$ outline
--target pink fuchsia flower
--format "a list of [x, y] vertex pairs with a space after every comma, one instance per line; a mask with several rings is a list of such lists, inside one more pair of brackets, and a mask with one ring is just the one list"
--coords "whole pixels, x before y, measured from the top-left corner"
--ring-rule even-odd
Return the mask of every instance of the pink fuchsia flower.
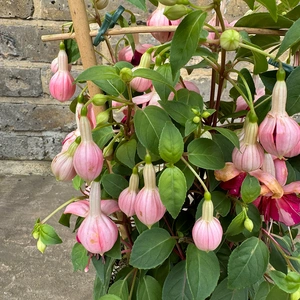
[[[178, 91], [178, 90], [186, 88], [187, 89], [190, 91], [193, 91], [199, 94], [200, 94], [200, 91], [198, 87], [191, 81], [184, 80], [183, 83], [179, 82], [175, 85], [175, 90]], [[174, 96], [174, 94], [172, 91], [169, 96], [168, 100], [173, 100]]]
[[296, 147], [299, 142], [300, 138], [300, 131], [298, 123], [287, 114], [286, 110], [287, 88], [284, 79], [279, 78], [276, 83], [273, 89], [272, 96], [272, 107], [265, 118], [262, 122], [259, 127], [259, 138], [260, 142], [266, 151], [275, 156], [279, 158], [283, 158], [287, 154], [288, 154]]
[[67, 134], [67, 135], [64, 139], [62, 143], [62, 148], [61, 152], [63, 152], [67, 151], [69, 147], [76, 139], [76, 138], [80, 136], [80, 132], [78, 127], [77, 129]]
[[[53, 74], [57, 72], [58, 70], [58, 57], [56, 57], [51, 63], [51, 67], [50, 65], [51, 71]], [[72, 66], [71, 64], [68, 64], [68, 70], [70, 73]]]
[[133, 103], [134, 103], [138, 105], [142, 105], [144, 109], [147, 105], [161, 106], [160, 105], [158, 102], [159, 99], [160, 101], [160, 97], [156, 91], [154, 87], [152, 87], [151, 90], [151, 92], [143, 94], [143, 95], [136, 96], [132, 98]]
[[194, 241], [197, 248], [203, 251], [212, 251], [216, 249], [220, 244], [222, 240], [223, 230], [221, 225], [218, 219], [213, 216], [214, 209], [213, 204], [209, 195], [209, 199], [205, 199], [203, 204], [202, 211], [202, 216], [195, 223], [192, 230], [192, 236]]
[[88, 214], [83, 221], [80, 226], [77, 233], [77, 239], [89, 252], [102, 255], [113, 247], [118, 237], [118, 229], [115, 223], [108, 217], [102, 212], [101, 207], [100, 197], [101, 193], [100, 184], [98, 181], [93, 181], [91, 185], [91, 189], [89, 197], [90, 208]]
[[77, 173], [81, 178], [87, 182], [90, 182], [99, 176], [103, 166], [103, 155], [102, 151], [94, 141], [93, 142], [90, 122], [86, 115], [87, 111], [85, 109], [85, 113], [81, 113], [79, 128], [80, 126], [81, 141], [78, 147], [75, 152], [73, 160], [74, 167]]
[[74, 84], [74, 80], [68, 69], [68, 58], [65, 49], [63, 41], [60, 45], [60, 50], [58, 56], [58, 71], [54, 74], [50, 80], [49, 85], [50, 94], [56, 99], [62, 102], [69, 100], [74, 94], [75, 93], [76, 85]]
[[151, 228], [152, 225], [160, 220], [164, 216], [166, 209], [162, 203], [158, 189], [156, 185], [156, 179], [154, 167], [149, 156], [146, 156], [146, 162], [145, 166], [143, 170], [144, 182], [144, 186], [137, 195], [135, 203], [134, 208], [136, 215], [140, 221], [148, 227]]
[[260, 168], [262, 166], [264, 158], [264, 151], [262, 147], [257, 140], [258, 130], [258, 126], [257, 122], [250, 122], [247, 117], [244, 125], [242, 138], [240, 140], [240, 149], [234, 148], [232, 155], [232, 159], [233, 163], [237, 169], [246, 172], [250, 172]]
[[[164, 15], [164, 11], [165, 7], [163, 4], [159, 3], [158, 2], [158, 6], [147, 19], [147, 26], [164, 26], [177, 25], [182, 21], [180, 20], [170, 20]], [[151, 35], [161, 43], [165, 43], [169, 41], [173, 38], [174, 34], [174, 32], [152, 32]]]
[[76, 175], [76, 172], [73, 165], [73, 157], [78, 145], [76, 142], [73, 142], [67, 150], [62, 152], [55, 156], [56, 157], [52, 160], [51, 167], [52, 173], [53, 173], [57, 180], [64, 181], [69, 181], [73, 179]]
[[129, 217], [133, 216], [135, 213], [135, 208], [134, 210], [137, 195], [139, 191], [139, 176], [136, 168], [135, 167], [129, 181], [129, 187], [123, 190], [120, 194], [118, 200], [118, 204], [121, 210], [122, 211]]

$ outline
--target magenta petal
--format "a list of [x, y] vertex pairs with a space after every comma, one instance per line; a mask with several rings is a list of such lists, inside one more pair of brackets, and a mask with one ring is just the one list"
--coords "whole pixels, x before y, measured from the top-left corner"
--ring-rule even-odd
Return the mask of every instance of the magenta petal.
[[89, 205], [90, 205], [88, 200], [82, 200], [80, 201], [74, 202], [68, 205], [65, 210], [64, 213], [65, 214], [69, 213], [72, 214], [82, 217], [86, 217], [88, 215], [89, 211]]

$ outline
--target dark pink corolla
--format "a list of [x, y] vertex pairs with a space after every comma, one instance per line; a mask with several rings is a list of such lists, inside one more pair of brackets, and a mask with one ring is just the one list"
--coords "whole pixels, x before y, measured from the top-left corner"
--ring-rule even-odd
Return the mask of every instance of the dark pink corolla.
[[129, 217], [133, 216], [135, 213], [135, 204], [138, 192], [139, 192], [139, 176], [136, 168], [135, 168], [130, 178], [129, 183], [129, 187], [123, 190], [120, 194], [118, 200], [118, 204], [121, 210], [122, 211]]
[[[159, 3], [158, 6], [147, 19], [147, 26], [164, 26], [177, 25], [182, 21], [180, 20], [170, 20], [164, 15], [164, 11], [165, 7], [163, 4]], [[173, 36], [174, 36], [174, 32], [152, 32], [151, 35], [161, 43], [165, 43], [172, 40]]]
[[143, 170], [144, 182], [144, 186], [139, 192], [136, 198], [135, 204], [134, 208], [136, 215], [140, 221], [148, 227], [151, 228], [152, 225], [160, 220], [164, 216], [166, 209], [161, 200], [157, 185], [156, 184], [156, 179], [155, 172], [153, 164], [146, 159], [146, 163]]
[[192, 236], [195, 244], [197, 248], [203, 251], [212, 251], [216, 249], [220, 244], [222, 239], [223, 231], [222, 227], [218, 219], [213, 216], [214, 209], [212, 201], [208, 199], [205, 199], [203, 204], [202, 211], [202, 216], [195, 223], [192, 230]]
[[73, 160], [74, 167], [77, 173], [81, 178], [87, 182], [90, 182], [100, 175], [103, 165], [103, 155], [102, 151], [94, 141], [93, 141], [90, 122], [86, 115], [81, 114], [79, 125], [80, 127], [81, 141], [78, 147], [75, 152]]
[[75, 93], [76, 85], [74, 84], [74, 80], [68, 69], [68, 59], [63, 42], [60, 45], [60, 50], [58, 56], [58, 71], [54, 74], [50, 80], [49, 85], [49, 90], [51, 95], [56, 99], [62, 102], [69, 100], [74, 94]]
[[272, 107], [265, 118], [262, 122], [259, 127], [259, 138], [260, 142], [266, 151], [275, 156], [282, 159], [285, 155], [290, 155], [291, 151], [298, 145], [300, 138], [300, 131], [298, 123], [287, 114], [286, 109], [287, 89], [285, 81], [280, 78], [276, 83], [273, 89], [272, 96]]

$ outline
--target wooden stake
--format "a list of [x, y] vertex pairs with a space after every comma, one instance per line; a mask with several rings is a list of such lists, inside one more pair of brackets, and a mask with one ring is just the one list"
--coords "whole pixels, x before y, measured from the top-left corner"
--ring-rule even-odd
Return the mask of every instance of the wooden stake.
[[[92, 43], [92, 39], [89, 34], [90, 30], [87, 16], [85, 3], [84, 0], [68, 0], [71, 15], [75, 32], [76, 32], [76, 40], [79, 49], [83, 67], [85, 69], [97, 65], [97, 63], [94, 48]], [[89, 81], [87, 83], [90, 96], [92, 97], [96, 94], [101, 93], [101, 90], [96, 85]], [[96, 116], [102, 109], [103, 111], [102, 107], [101, 107], [94, 106], [94, 111]]]

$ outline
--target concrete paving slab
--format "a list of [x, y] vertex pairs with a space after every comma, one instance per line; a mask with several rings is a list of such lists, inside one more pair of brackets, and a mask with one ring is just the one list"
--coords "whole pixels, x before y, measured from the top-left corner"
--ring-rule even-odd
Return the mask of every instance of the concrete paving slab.
[[[0, 279], [0, 300], [46, 300], [50, 299], [61, 300], [73, 300], [92, 299], [93, 283], [95, 274], [92, 268], [88, 273], [80, 272], [74, 272], [70, 257], [72, 248], [75, 242], [75, 236], [70, 229], [57, 223], [60, 213], [50, 220], [49, 224], [56, 227], [58, 233], [64, 242], [63, 244], [51, 246], [42, 255], [36, 248], [36, 241], [32, 238], [31, 233], [35, 220], [39, 217], [44, 218], [60, 205], [77, 194], [70, 183], [57, 182], [53, 176], [36, 175], [4, 175], [0, 173]], [[27, 172], [25, 164], [23, 170], [19, 170], [21, 174]], [[11, 171], [17, 171], [13, 167]]]

